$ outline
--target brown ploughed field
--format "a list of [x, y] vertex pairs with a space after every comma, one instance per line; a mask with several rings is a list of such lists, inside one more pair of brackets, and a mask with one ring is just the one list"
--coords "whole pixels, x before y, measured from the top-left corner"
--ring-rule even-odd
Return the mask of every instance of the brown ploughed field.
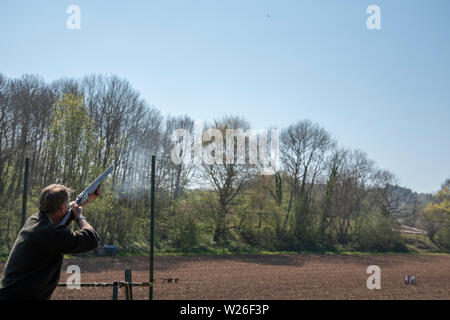
[[[213, 256], [156, 256], [154, 262], [155, 274], [154, 299], [163, 300], [169, 299], [204, 300], [220, 299], [233, 300], [257, 299], [279, 300], [328, 299], [450, 299], [450, 255], [409, 255], [405, 254], [391, 255], [338, 255], [300, 254], [298, 255], [235, 255]], [[132, 269], [132, 282], [142, 282], [149, 281], [149, 257], [90, 257], [68, 259], [64, 261], [60, 282], [65, 282], [69, 275], [66, 271], [69, 265], [78, 265], [81, 270], [81, 283], [124, 281], [124, 269]], [[112, 300], [112, 288], [81, 288], [81, 290], [57, 287], [51, 299], [103, 299]], [[381, 269], [381, 290], [369, 290], [366, 285], [367, 280], [370, 275], [366, 272], [369, 265], [378, 265]], [[149, 288], [133, 287], [134, 299], [148, 299]], [[404, 285], [404, 274], [416, 275], [416, 285]], [[124, 289], [120, 288], [119, 299], [124, 299]], [[176, 282], [166, 282], [170, 278], [179, 280]], [[5, 263], [0, 263], [1, 271]]]

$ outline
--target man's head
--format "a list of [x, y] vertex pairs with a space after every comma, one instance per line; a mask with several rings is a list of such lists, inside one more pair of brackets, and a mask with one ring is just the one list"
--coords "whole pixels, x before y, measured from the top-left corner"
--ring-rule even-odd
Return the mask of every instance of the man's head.
[[70, 194], [74, 191], [70, 189], [63, 185], [57, 184], [53, 184], [44, 188], [41, 192], [39, 203], [39, 210], [44, 213], [51, 216], [64, 214], [69, 208]]

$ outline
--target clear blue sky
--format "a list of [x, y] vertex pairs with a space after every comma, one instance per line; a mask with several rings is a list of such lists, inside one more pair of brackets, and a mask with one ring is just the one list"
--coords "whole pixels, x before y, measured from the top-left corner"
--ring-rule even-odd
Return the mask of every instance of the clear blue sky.
[[[308, 118], [319, 123], [332, 133], [343, 146], [363, 149], [379, 166], [395, 173], [403, 185], [419, 192], [435, 192], [450, 172], [450, 1], [320, 0], [303, 1], [223, 0], [162, 1], [48, 0], [42, 1], [0, 0], [0, 71], [9, 77], [18, 77], [25, 73], [40, 74], [47, 82], [64, 76], [78, 78], [91, 73], [115, 74], [129, 80], [148, 102], [167, 114], [188, 114], [196, 120], [208, 120], [227, 114], [241, 115], [248, 119], [255, 128], [284, 127], [297, 120]], [[366, 8], [373, 3], [381, 8], [381, 30], [368, 30]], [[66, 9], [73, 3], [81, 8], [81, 30], [68, 30]]]

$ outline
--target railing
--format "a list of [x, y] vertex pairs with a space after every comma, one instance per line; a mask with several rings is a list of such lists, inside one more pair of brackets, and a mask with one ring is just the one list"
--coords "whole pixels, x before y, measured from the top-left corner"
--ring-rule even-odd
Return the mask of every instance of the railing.
[[[118, 294], [119, 288], [125, 287], [124, 296], [125, 300], [133, 300], [133, 296], [132, 287], [147, 287], [152, 288], [153, 284], [150, 282], [133, 282], [132, 279], [131, 269], [127, 269], [125, 272], [125, 281], [119, 281], [103, 283], [99, 282], [89, 283], [83, 283], [77, 284], [81, 287], [112, 287], [113, 289], [112, 300], [118, 300]], [[168, 283], [178, 283], [180, 279], [176, 278], [159, 278], [157, 279], [162, 280]], [[56, 285], [59, 287], [66, 287], [71, 284], [64, 283], [60, 283]]]

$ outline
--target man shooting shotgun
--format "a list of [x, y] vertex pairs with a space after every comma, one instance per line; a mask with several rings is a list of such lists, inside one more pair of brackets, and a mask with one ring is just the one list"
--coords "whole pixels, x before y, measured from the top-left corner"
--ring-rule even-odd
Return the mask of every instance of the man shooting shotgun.
[[[49, 185], [42, 190], [39, 200], [39, 212], [29, 217], [20, 231], [11, 251], [0, 280], [0, 299], [13, 300], [17, 299], [26, 300], [38, 299], [45, 300], [50, 298], [58, 283], [64, 254], [72, 254], [85, 252], [93, 250], [97, 247], [100, 241], [100, 237], [83, 215], [83, 207], [101, 195], [101, 183], [111, 171], [111, 166], [77, 197], [76, 201], [70, 202], [71, 190], [65, 186], [57, 184]], [[73, 231], [67, 228], [72, 221], [76, 221], [79, 227], [79, 231]]]

